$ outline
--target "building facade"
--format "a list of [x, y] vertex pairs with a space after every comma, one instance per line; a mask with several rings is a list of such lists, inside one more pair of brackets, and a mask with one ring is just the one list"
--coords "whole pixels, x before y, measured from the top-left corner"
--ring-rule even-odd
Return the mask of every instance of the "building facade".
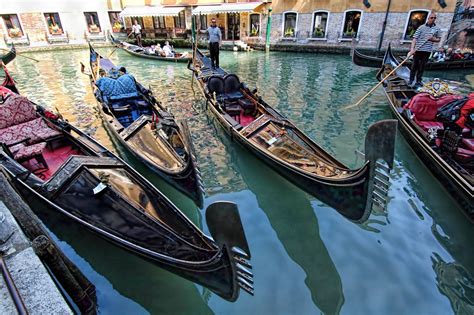
[[[418, 27], [426, 22], [427, 17], [432, 10], [437, 12], [437, 25], [442, 29], [443, 35], [442, 41], [446, 38], [451, 25], [456, 4], [456, 0], [427, 0], [423, 1], [417, 0], [398, 1], [382, 0], [348, 0], [332, 1], [328, 0], [312, 1], [284, 0], [274, 0], [272, 4], [272, 15], [271, 40], [273, 44], [294, 42], [310, 45], [326, 45], [349, 46], [354, 39], [360, 46], [375, 48], [379, 45], [387, 46], [389, 41], [398, 46], [409, 45], [412, 36]], [[381, 43], [382, 31], [384, 35]]]
[[[6, 43], [14, 42], [35, 45], [65, 41], [72, 43], [79, 43], [88, 40], [107, 40], [106, 33], [113, 33], [127, 37], [134, 19], [141, 23], [144, 38], [190, 38], [191, 34], [192, 17], [195, 16], [197, 29], [205, 30], [210, 23], [210, 18], [216, 18], [218, 26], [221, 28], [224, 40], [264, 45], [267, 41], [274, 45], [333, 46], [350, 46], [354, 40], [358, 46], [374, 48], [381, 46], [387, 46], [390, 41], [395, 46], [408, 47], [411, 37], [419, 26], [423, 24], [431, 11], [436, 11], [438, 15], [437, 22], [443, 33], [443, 41], [448, 37], [456, 7], [457, 0], [410, 0], [402, 1], [380, 0], [320, 0], [316, 1], [298, 0], [276, 0], [270, 1], [240, 0], [100, 0], [94, 1], [72, 0], [17, 0], [13, 1], [1, 0], [0, 12], [1, 18], [0, 28]], [[270, 35], [267, 40], [267, 28], [270, 21]]]
[[13, 1], [5, 0], [0, 0], [0, 31], [5, 42], [9, 44], [13, 43], [34, 46], [59, 43], [83, 43], [87, 40], [104, 40], [107, 32], [112, 31], [114, 19], [120, 21], [119, 14], [122, 10], [120, 0], [105, 0], [95, 1], [73, 0], [64, 1], [60, 0], [17, 0]]

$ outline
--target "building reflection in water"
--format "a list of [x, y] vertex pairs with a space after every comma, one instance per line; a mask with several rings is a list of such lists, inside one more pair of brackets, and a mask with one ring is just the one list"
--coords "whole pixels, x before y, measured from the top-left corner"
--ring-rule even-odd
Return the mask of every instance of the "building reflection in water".
[[468, 271], [463, 266], [454, 262], [446, 263], [438, 254], [433, 253], [432, 259], [433, 265], [433, 269], [436, 274], [436, 278], [438, 282], [438, 288], [440, 292], [448, 298], [455, 314], [474, 314], [474, 280]]

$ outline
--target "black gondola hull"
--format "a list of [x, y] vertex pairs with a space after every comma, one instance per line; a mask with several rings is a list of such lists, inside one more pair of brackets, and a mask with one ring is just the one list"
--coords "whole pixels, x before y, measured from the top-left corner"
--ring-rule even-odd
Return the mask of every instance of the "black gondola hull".
[[[427, 62], [424, 70], [446, 70], [467, 69], [474, 68], [474, 60], [451, 60], [453, 61], [437, 62]], [[352, 59], [354, 64], [365, 67], [369, 67], [380, 68], [383, 63], [383, 57], [374, 56], [370, 55], [363, 54], [355, 49], [354, 49], [352, 53]], [[411, 67], [411, 63], [412, 62], [408, 61], [405, 63], [407, 67]]]

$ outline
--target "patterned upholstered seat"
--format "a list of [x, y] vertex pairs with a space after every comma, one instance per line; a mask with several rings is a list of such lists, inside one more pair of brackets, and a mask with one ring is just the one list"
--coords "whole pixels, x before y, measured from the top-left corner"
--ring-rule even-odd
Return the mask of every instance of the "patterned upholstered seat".
[[38, 162], [42, 163], [45, 168], [49, 168], [45, 160], [42, 155], [42, 153], [45, 148], [47, 144], [44, 142], [40, 143], [26, 146], [22, 144], [19, 144], [12, 147], [10, 149], [13, 155], [14, 159], [20, 162], [26, 161], [35, 158]]
[[0, 142], [7, 144], [7, 145], [29, 138], [28, 144], [33, 144], [47, 140], [62, 134], [58, 131], [49, 127], [44, 119], [40, 117], [37, 117], [36, 110], [33, 104], [27, 98], [14, 94], [16, 95], [11, 95], [6, 99], [4, 104], [0, 105]]

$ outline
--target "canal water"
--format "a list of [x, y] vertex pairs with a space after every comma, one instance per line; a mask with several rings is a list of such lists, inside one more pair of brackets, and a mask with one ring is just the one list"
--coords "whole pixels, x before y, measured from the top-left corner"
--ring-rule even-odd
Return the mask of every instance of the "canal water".
[[[212, 118], [204, 112], [203, 96], [191, 89], [191, 75], [184, 64], [157, 62], [137, 58], [116, 50], [112, 56], [114, 63], [126, 67], [144, 86], [150, 86], [161, 101], [179, 118], [187, 119], [191, 130], [206, 191], [205, 207], [216, 200], [230, 200], [238, 205], [251, 251], [255, 285], [255, 297], [242, 292], [235, 304], [225, 301], [205, 288], [174, 275], [119, 248], [51, 213], [45, 217], [45, 222], [66, 253], [97, 287], [100, 314], [425, 314], [474, 314], [474, 253], [473, 249], [474, 229], [443, 186], [419, 160], [400, 134], [397, 135], [395, 167], [391, 175], [388, 208], [384, 211], [374, 212], [366, 223], [358, 225], [346, 220], [333, 209], [299, 189], [227, 137]], [[256, 87], [263, 98], [290, 119], [319, 144], [350, 167], [362, 166], [363, 161], [354, 154], [354, 150], [363, 150], [364, 138], [370, 123], [392, 117], [385, 98], [380, 89], [357, 109], [340, 110], [345, 106], [353, 103], [375, 84], [375, 70], [352, 65], [349, 57], [337, 55], [251, 52], [245, 53], [221, 52], [221, 66], [239, 75], [251, 88]], [[57, 108], [69, 121], [90, 133], [110, 149], [123, 155], [121, 148], [115, 146], [102, 125], [87, 77], [81, 74], [79, 63], [88, 61], [88, 49], [27, 54], [42, 61], [38, 63], [19, 57], [9, 67], [22, 93], [38, 103], [52, 109]], [[199, 209], [188, 199], [153, 175], [138, 162], [124, 156], [159, 188], [208, 234], [203, 209]], [[454, 73], [427, 73], [428, 76], [464, 81], [467, 73], [458, 71]], [[112, 52], [111, 47], [98, 50], [106, 55]]]

